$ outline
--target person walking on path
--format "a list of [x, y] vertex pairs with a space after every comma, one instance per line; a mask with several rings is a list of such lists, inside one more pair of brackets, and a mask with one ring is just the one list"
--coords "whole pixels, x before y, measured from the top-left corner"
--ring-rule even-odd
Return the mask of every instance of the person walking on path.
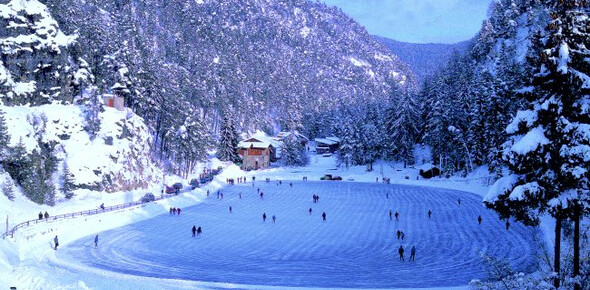
[[38, 216], [40, 221], [41, 220], [43, 219], [43, 214], [41, 211]]
[[326, 222], [326, 214], [324, 211], [322, 214], [323, 221]]
[[195, 225], [193, 225], [192, 230], [192, 237], [195, 237], [196, 235], [197, 229]]
[[479, 215], [477, 220], [478, 220], [479, 225], [481, 225], [482, 221], [482, 219], [481, 215]]
[[428, 212], [428, 218], [431, 218], [432, 212], [430, 209]]
[[272, 217], [272, 222], [275, 223], [276, 221], [276, 217], [274, 214]]
[[95, 248], [96, 248], [99, 240], [99, 238], [98, 234], [97, 234], [94, 239]]
[[263, 222], [267, 221], [266, 220], [266, 216], [267, 217], [265, 213], [263, 213], [262, 218], [263, 218]]
[[399, 221], [399, 214], [396, 210], [395, 215], [396, 222]]
[[202, 234], [202, 230], [200, 226], [197, 228], [197, 236], [200, 236]]
[[415, 246], [412, 246], [411, 250], [410, 261], [415, 261], [415, 258], [416, 250]]
[[404, 249], [402, 245], [401, 244], [398, 250], [399, 258], [401, 261], [405, 261], [404, 256]]
[[58, 236], [56, 235], [54, 239], [54, 250], [57, 250], [57, 248], [59, 244], [58, 240]]
[[392, 210], [389, 210], [389, 218], [391, 222], [392, 219]]
[[46, 211], [44, 215], [44, 218], [47, 219], [49, 218], [49, 215], [47, 211]]

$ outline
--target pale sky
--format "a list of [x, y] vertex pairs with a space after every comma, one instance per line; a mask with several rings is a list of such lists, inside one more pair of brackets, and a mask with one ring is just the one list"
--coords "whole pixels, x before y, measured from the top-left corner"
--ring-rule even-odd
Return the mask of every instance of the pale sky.
[[486, 18], [489, 5], [494, 0], [320, 0], [331, 6], [337, 6], [366, 28], [370, 34], [382, 36], [400, 41], [416, 43], [454, 43], [470, 39], [480, 30], [482, 21]]

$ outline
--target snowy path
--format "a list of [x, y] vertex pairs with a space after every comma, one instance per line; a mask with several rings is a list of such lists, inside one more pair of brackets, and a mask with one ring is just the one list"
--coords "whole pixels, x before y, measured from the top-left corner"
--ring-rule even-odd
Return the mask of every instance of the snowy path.
[[[479, 252], [486, 252], [502, 258], [508, 258], [517, 269], [525, 271], [533, 267], [536, 247], [533, 241], [534, 231], [514, 222], [508, 232], [494, 212], [484, 209], [478, 196], [464, 192], [424, 187], [327, 181], [323, 182], [295, 182], [291, 189], [286, 181], [278, 187], [275, 182], [233, 186], [222, 189], [225, 199], [219, 200], [214, 192], [204, 203], [183, 210], [180, 216], [163, 215], [100, 234], [99, 248], [95, 249], [91, 237], [74, 242], [64, 247], [59, 253], [59, 259], [77, 261], [89, 266], [134, 275], [213, 282], [225, 282], [246, 285], [262, 285], [316, 287], [350, 287], [373, 288], [450, 286], [465, 285], [472, 279], [485, 277], [479, 256]], [[203, 227], [202, 237], [192, 238], [190, 230], [193, 225]], [[406, 250], [406, 262], [398, 261], [397, 250], [401, 243]], [[400, 222], [389, 221], [389, 209], [400, 212]], [[416, 262], [408, 262], [411, 245], [417, 248]], [[394, 236], [397, 229], [406, 233], [405, 241], [401, 242]], [[265, 193], [263, 201], [255, 192], [258, 186]], [[312, 202], [312, 194], [321, 196], [318, 204]], [[322, 222], [321, 211], [327, 212], [327, 222]], [[476, 219], [480, 213], [483, 218], [482, 226], [478, 225]], [[430, 208], [434, 213], [430, 220], [426, 214]], [[267, 222], [262, 221], [262, 212], [268, 215]], [[275, 225], [271, 220], [272, 214], [278, 217]], [[230, 204], [234, 208], [231, 215], [228, 209]], [[311, 206], [313, 210], [312, 216], [307, 212]], [[457, 206], [458, 197], [463, 201]]]

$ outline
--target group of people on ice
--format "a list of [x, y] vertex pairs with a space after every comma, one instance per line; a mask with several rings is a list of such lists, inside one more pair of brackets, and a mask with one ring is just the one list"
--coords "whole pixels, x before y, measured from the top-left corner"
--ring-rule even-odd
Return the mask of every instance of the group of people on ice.
[[181, 210], [180, 208], [170, 207], [170, 215], [179, 215], [181, 214]]

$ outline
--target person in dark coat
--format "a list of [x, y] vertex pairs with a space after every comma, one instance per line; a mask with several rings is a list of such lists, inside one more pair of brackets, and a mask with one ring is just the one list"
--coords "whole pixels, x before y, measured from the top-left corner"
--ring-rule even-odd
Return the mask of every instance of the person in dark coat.
[[197, 232], [197, 236], [200, 236], [202, 234], [202, 230], [200, 226], [197, 228], [196, 234]]
[[411, 250], [410, 261], [414, 261], [415, 259], [416, 250], [415, 246], [412, 246]]
[[508, 220], [506, 222], [506, 230], [510, 230], [509, 229], [510, 224]]
[[482, 221], [482, 219], [481, 215], [479, 215], [477, 220], [478, 220], [479, 225], [481, 225]]
[[260, 198], [263, 199], [264, 193], [262, 192], [260, 192]]
[[323, 221], [326, 222], [326, 214], [324, 211], [322, 214]]
[[405, 261], [404, 256], [404, 249], [402, 245], [401, 244], [398, 250], [399, 258], [401, 261]]
[[311, 216], [312, 214], [312, 208], [310, 207], [308, 211]]
[[266, 216], [267, 217], [265, 213], [263, 213], [262, 218], [263, 218], [263, 222], [267, 221], [266, 220]]
[[401, 231], [399, 229], [396, 234], [397, 235], [397, 239], [399, 240], [401, 235]]
[[272, 217], [272, 222], [275, 223], [276, 221], [276, 217], [274, 214]]
[[192, 230], [192, 237], [195, 237], [196, 235], [197, 229], [195, 225], [193, 225]]
[[229, 206], [229, 213], [233, 213], [233, 211], [232, 206]]
[[95, 247], [96, 248], [98, 243], [99, 237], [98, 239], [98, 234], [97, 234], [94, 239]]
[[48, 219], [49, 217], [49, 215], [47, 211], [46, 211], [44, 215], [45, 219]]
[[180, 215], [181, 211], [181, 210], [179, 207], [177, 210], [178, 215]]
[[392, 210], [389, 210], [389, 216], [391, 222], [392, 219]]
[[396, 222], [397, 221], [399, 221], [399, 214], [396, 210], [395, 215]]
[[54, 239], [54, 250], [57, 250], [57, 248], [59, 244], [58, 240], [58, 236], [56, 235]]
[[41, 211], [38, 216], [40, 221], [41, 220], [43, 219], [43, 214]]
[[432, 212], [430, 209], [428, 212], [428, 217], [431, 218]]
[[401, 232], [401, 240], [403, 241], [405, 237], [405, 234], [402, 230]]

